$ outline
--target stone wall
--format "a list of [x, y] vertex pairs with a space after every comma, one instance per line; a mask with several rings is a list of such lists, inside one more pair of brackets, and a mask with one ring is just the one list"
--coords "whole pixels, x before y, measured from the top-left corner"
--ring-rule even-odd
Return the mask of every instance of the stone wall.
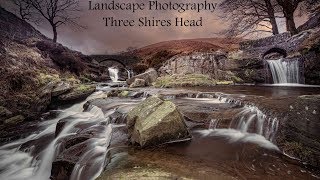
[[243, 52], [246, 57], [263, 58], [266, 52], [270, 50], [271, 49], [276, 48], [284, 50], [288, 55], [293, 54], [294, 54], [299, 51], [300, 46], [304, 40], [310, 36], [311, 32], [307, 31], [305, 31], [293, 36], [292, 37], [289, 33], [285, 33], [256, 40], [248, 41], [247, 41], [240, 43], [240, 48]]

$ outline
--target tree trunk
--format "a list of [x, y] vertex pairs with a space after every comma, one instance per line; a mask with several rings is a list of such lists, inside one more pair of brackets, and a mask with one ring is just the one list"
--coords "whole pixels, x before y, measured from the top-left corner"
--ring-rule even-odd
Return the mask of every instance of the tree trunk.
[[57, 29], [56, 25], [53, 24], [52, 26], [53, 34], [53, 42], [56, 43], [57, 41]]
[[276, 20], [274, 13], [274, 9], [272, 5], [270, 0], [265, 0], [265, 3], [267, 8], [268, 14], [270, 21], [270, 22], [272, 26], [272, 31], [273, 35], [279, 34], [278, 26]]
[[292, 34], [290, 35], [294, 35], [298, 33], [298, 31], [295, 24], [293, 14], [294, 13], [287, 15], [285, 15], [286, 19], [286, 23], [287, 31], [288, 31]]
[[298, 31], [295, 24], [294, 19], [294, 13], [299, 4], [300, 3], [293, 3], [292, 1], [288, 0], [277, 0], [278, 4], [282, 7], [284, 16], [286, 19], [286, 23], [287, 31], [288, 31], [292, 34], [290, 35], [294, 35], [298, 33]]

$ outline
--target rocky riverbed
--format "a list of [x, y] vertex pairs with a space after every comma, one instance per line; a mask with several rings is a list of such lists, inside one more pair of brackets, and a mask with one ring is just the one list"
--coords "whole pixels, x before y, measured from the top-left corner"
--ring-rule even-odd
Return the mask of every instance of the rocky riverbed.
[[[290, 126], [294, 120], [291, 111], [302, 113], [318, 111], [316, 94], [319, 89], [307, 89], [308, 96], [302, 96], [303, 91], [295, 95], [280, 98], [276, 96], [277, 92], [286, 92], [291, 95], [296, 89], [283, 89], [271, 88], [275, 95], [263, 95], [265, 87], [255, 87], [257, 91], [241, 93], [245, 86], [232, 93], [222, 93], [233, 86], [227, 86], [214, 88], [190, 89], [169, 89], [147, 88], [136, 89], [120, 88], [112, 88], [108, 86], [98, 86], [96, 92], [81, 103], [77, 103], [71, 107], [48, 112], [41, 122], [25, 125], [19, 128], [30, 128], [30, 134], [24, 138], [6, 143], [0, 148], [1, 170], [0, 178], [11, 179], [22, 177], [37, 179], [96, 179], [117, 179], [127, 177], [134, 179], [149, 178], [157, 178], [170, 179], [174, 178], [189, 179], [204, 179], [214, 177], [218, 179], [266, 178], [281, 178], [314, 179], [320, 174], [316, 170], [319, 165], [317, 145], [308, 140], [308, 136], [318, 137], [316, 129], [318, 116], [306, 116], [309, 120], [306, 128], [300, 118], [301, 127], [295, 130]], [[128, 123], [127, 112], [132, 113], [131, 117], [135, 117], [134, 108], [148, 118], [156, 115], [166, 122], [173, 116], [179, 115], [191, 136], [181, 138], [174, 133], [182, 130], [174, 128], [164, 134], [156, 129], [162, 127], [161, 123], [147, 124], [136, 119], [133, 126]], [[154, 132], [158, 131], [156, 139], [148, 134], [147, 128]], [[148, 101], [146, 112], [141, 104]], [[131, 131], [129, 127], [142, 128]], [[142, 144], [148, 145], [141, 149]], [[305, 106], [311, 109], [306, 110]], [[295, 159], [290, 156], [301, 159]]]

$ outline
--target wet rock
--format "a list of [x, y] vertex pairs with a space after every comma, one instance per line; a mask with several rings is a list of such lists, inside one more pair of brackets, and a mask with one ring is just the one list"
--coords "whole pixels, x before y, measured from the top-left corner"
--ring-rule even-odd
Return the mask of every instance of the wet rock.
[[58, 83], [54, 89], [52, 91], [52, 96], [55, 97], [64, 93], [71, 90], [72, 88], [69, 83], [63, 82], [59, 82], [61, 83]]
[[132, 143], [136, 143], [143, 147], [165, 143], [171, 141], [185, 139], [191, 137], [186, 125], [182, 116], [173, 103], [169, 101], [164, 101], [156, 97], [150, 97], [138, 105], [129, 112], [127, 116], [127, 125], [131, 142]]
[[144, 87], [146, 83], [144, 79], [142, 79], [136, 78], [132, 84], [131, 83], [130, 88]]
[[280, 130], [278, 134], [277, 141], [278, 145], [287, 153], [292, 156], [296, 157], [318, 168], [320, 164], [320, 123], [320, 115], [319, 117], [320, 109], [320, 95], [309, 95], [305, 96], [299, 96], [291, 106], [291, 108], [288, 107], [289, 112], [285, 122], [280, 124]]
[[154, 83], [158, 77], [158, 74], [156, 70], [152, 68], [149, 69], [145, 72], [141, 74], [135, 76], [127, 80], [127, 84], [132, 85], [130, 84], [134, 83], [135, 79], [141, 79], [145, 80], [146, 85], [148, 86], [152, 85], [153, 81]]
[[80, 85], [76, 87], [72, 89], [73, 90], [65, 94], [63, 94], [58, 96], [58, 100], [64, 102], [78, 100], [84, 99], [90, 95], [95, 91], [95, 86], [91, 85]]
[[44, 113], [41, 115], [41, 119], [44, 120], [48, 120], [53, 119], [58, 117], [58, 115], [63, 111], [59, 110], [51, 110], [51, 111]]
[[52, 163], [52, 165], [51, 174], [50, 179], [55, 180], [69, 180], [75, 164], [74, 162], [70, 162], [65, 160], [59, 160]]
[[15, 116], [11, 118], [5, 120], [4, 123], [6, 125], [16, 125], [24, 121], [26, 119], [21, 115], [17, 115], [19, 116]]
[[26, 143], [21, 144], [20, 148], [19, 146], [19, 151], [27, 152], [35, 156], [39, 154], [52, 142], [54, 138], [54, 134], [48, 134], [41, 137], [40, 138], [25, 142]]

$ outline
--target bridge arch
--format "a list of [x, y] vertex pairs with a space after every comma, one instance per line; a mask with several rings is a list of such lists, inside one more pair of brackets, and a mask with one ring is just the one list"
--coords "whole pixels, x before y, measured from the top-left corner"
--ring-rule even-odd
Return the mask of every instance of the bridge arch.
[[284, 49], [276, 47], [275, 47], [273, 48], [272, 48], [267, 51], [263, 54], [262, 58], [265, 59], [266, 56], [272, 53], [277, 53], [283, 56], [284, 58], [287, 57], [287, 51]]
[[122, 65], [124, 69], [125, 68], [126, 70], [127, 67], [124, 63], [117, 59], [111, 58], [108, 58], [100, 60], [99, 59], [98, 63], [101, 64], [104, 62], [116, 62]]

